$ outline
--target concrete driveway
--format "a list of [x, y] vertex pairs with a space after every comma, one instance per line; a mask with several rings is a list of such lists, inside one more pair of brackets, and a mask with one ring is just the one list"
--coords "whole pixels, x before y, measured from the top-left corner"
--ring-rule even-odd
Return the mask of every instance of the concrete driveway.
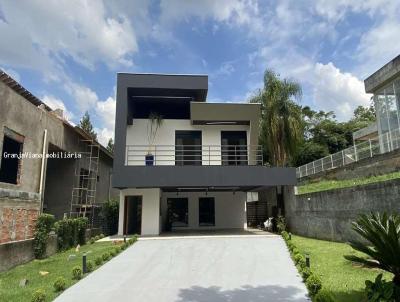
[[247, 301], [256, 302], [260, 301], [267, 302], [293, 301], [298, 302], [309, 301], [306, 289], [290, 257], [283, 240], [277, 236], [233, 236], [227, 237], [185, 238], [141, 240], [67, 290], [56, 299], [57, 302], [101, 301], [176, 302], [188, 301], [193, 302], [240, 302]]

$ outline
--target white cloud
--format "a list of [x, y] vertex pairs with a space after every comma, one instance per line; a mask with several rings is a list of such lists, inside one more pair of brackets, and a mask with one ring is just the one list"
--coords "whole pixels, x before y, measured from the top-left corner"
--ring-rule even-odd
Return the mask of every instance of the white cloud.
[[64, 86], [65, 90], [72, 96], [77, 107], [80, 111], [82, 113], [85, 111], [90, 110], [96, 107], [96, 105], [99, 100], [98, 96], [97, 96], [96, 92], [95, 92], [89, 88], [80, 84], [73, 82], [66, 82]]
[[330, 62], [327, 64], [316, 63], [313, 72], [314, 84], [313, 93], [314, 101], [317, 107], [325, 111], [329, 111], [333, 110], [336, 114], [339, 120], [349, 119], [353, 113], [353, 111], [358, 105], [367, 106], [370, 104], [370, 95], [365, 93], [363, 82], [356, 77], [349, 73], [342, 72]]
[[64, 102], [62, 100], [51, 95], [45, 95], [42, 97], [42, 101], [47, 105], [54, 110], [59, 109], [63, 110], [64, 116], [67, 120], [70, 120], [74, 118], [74, 114], [68, 110], [67, 109]]
[[60, 1], [2, 1], [1, 8], [5, 21], [0, 20], [0, 35], [5, 42], [0, 49], [0, 62], [24, 68], [29, 68], [41, 71], [50, 71], [56, 79], [64, 63], [66, 57], [72, 58], [76, 62], [92, 70], [97, 62], [103, 62], [112, 67], [119, 65], [132, 65], [132, 56], [138, 49], [135, 33], [129, 20], [122, 14], [115, 16], [110, 16], [106, 10], [102, 1], [79, 1], [64, 0]]
[[96, 107], [96, 113], [102, 122], [102, 123], [105, 127], [113, 132], [114, 131], [115, 123], [116, 101], [113, 97], [108, 97], [107, 100], [97, 102]]
[[94, 129], [97, 134], [98, 141], [104, 146], [107, 146], [108, 142], [110, 138], [114, 139], [114, 131], [107, 128], [94, 128]]

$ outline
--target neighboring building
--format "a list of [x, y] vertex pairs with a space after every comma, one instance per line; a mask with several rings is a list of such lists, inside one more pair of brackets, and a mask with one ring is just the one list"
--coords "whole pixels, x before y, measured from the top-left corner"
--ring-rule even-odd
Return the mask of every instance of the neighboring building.
[[[157, 235], [161, 232], [181, 230], [245, 229], [247, 225], [246, 201], [256, 202], [266, 197], [270, 210], [268, 215], [276, 215], [283, 210], [283, 186], [293, 186], [296, 182], [295, 168], [274, 168], [263, 166], [262, 151], [258, 145], [260, 110], [260, 104], [216, 103], [207, 103], [208, 77], [203, 75], [130, 74], [120, 73], [117, 78], [117, 97], [114, 170], [113, 187], [120, 189], [119, 234], [138, 233], [142, 235]], [[158, 127], [156, 117], [162, 117], [162, 125]]]
[[377, 127], [378, 129], [381, 153], [387, 152], [396, 149], [400, 147], [400, 55], [399, 55], [370, 76], [364, 81], [365, 85], [365, 91], [373, 94], [377, 118]]
[[[98, 204], [115, 195], [116, 191], [111, 188], [111, 178], [113, 157], [107, 150], [96, 142], [91, 140], [89, 136], [79, 128], [72, 125], [64, 119], [60, 110], [54, 111], [24, 88], [0, 69], [0, 149], [1, 153], [0, 162], [0, 243], [31, 238], [33, 234], [35, 221], [41, 211], [53, 214], [59, 219], [65, 215], [82, 216], [90, 216], [92, 224], [95, 217], [91, 217], [92, 209], [98, 209]], [[72, 153], [78, 152], [82, 155], [81, 159], [39, 158], [17, 158], [8, 156], [21, 152], [27, 156], [66, 152]], [[80, 153], [92, 150], [91, 154]]]

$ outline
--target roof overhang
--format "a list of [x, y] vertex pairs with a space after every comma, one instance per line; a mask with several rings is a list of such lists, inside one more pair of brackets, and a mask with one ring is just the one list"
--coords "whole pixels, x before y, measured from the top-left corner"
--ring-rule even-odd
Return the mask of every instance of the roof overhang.
[[391, 81], [400, 75], [400, 55], [395, 58], [386, 64], [366, 79], [364, 80], [365, 90], [368, 93], [373, 93], [377, 90], [383, 87]]

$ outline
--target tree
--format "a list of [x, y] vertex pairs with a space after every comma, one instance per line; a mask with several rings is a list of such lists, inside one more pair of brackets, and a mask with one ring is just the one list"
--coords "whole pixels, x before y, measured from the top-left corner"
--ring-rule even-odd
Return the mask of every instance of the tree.
[[112, 138], [109, 139], [106, 149], [111, 153], [114, 153], [114, 142]]
[[83, 130], [95, 140], [97, 140], [97, 135], [95, 131], [91, 122], [89, 114], [87, 110], [80, 121], [79, 126], [82, 130]]
[[266, 70], [264, 77], [264, 88], [251, 98], [250, 103], [261, 103], [261, 125], [260, 142], [267, 153], [268, 158], [271, 164], [275, 166], [286, 166], [291, 158], [296, 152], [297, 148], [303, 137], [303, 128], [304, 124], [302, 118], [301, 107], [295, 102], [301, 98], [302, 92], [301, 87], [297, 82], [287, 79], [280, 79], [279, 75], [270, 70]]
[[119, 200], [109, 199], [103, 203], [101, 210], [101, 216], [104, 220], [105, 224], [106, 229], [107, 228], [106, 232], [110, 235], [116, 234], [118, 230], [119, 208]]
[[390, 272], [394, 275], [393, 282], [396, 286], [400, 286], [400, 216], [397, 214], [387, 215], [386, 213], [382, 214], [376, 213], [378, 214], [360, 215], [356, 222], [353, 222], [353, 230], [357, 232], [366, 242], [354, 241], [349, 244], [355, 249], [367, 255], [371, 258], [360, 257], [353, 255], [344, 256], [346, 259], [364, 264], [372, 267], [376, 267]]

